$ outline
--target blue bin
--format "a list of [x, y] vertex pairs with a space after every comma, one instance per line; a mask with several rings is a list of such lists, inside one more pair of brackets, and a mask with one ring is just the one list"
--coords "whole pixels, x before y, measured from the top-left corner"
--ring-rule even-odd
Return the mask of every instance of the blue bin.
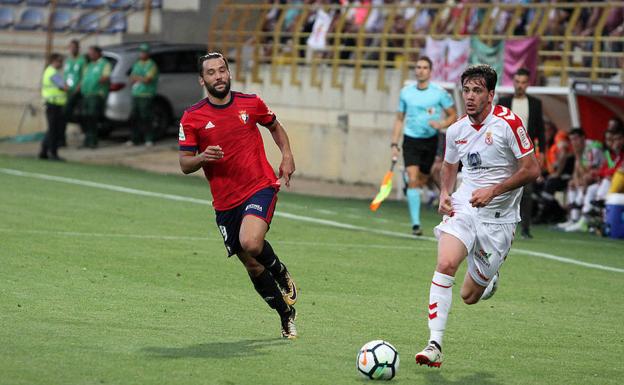
[[624, 239], [624, 194], [612, 194], [607, 195], [606, 204], [606, 224], [608, 233], [611, 238]]

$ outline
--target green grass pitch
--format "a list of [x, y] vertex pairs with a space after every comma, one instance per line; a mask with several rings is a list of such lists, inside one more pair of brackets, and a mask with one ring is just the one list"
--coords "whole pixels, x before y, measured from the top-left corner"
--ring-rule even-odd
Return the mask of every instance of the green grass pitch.
[[[463, 305], [458, 290], [466, 270], [460, 270], [445, 340], [445, 361], [441, 369], [419, 367], [412, 359], [428, 338], [427, 319], [428, 290], [435, 263], [436, 242], [375, 233], [380, 230], [405, 234], [410, 229], [404, 202], [385, 202], [376, 214], [368, 211], [368, 201], [324, 198], [281, 192], [269, 239], [280, 257], [286, 262], [300, 288], [297, 325], [301, 336], [297, 341], [280, 340], [278, 316], [267, 307], [253, 289], [240, 262], [226, 258], [211, 206], [69, 183], [75, 179], [145, 191], [209, 200], [209, 188], [201, 178], [158, 175], [126, 169], [0, 157], [0, 385], [39, 384], [363, 384], [354, 367], [357, 350], [368, 340], [386, 339], [399, 349], [401, 363], [395, 384], [493, 385], [498, 384], [621, 384], [624, 377], [624, 334], [621, 327], [624, 309], [624, 242], [583, 234], [562, 234], [537, 226], [534, 241], [517, 240], [503, 269], [498, 293], [490, 300], [473, 306]], [[599, 265], [591, 268], [526, 254], [523, 249]], [[440, 217], [430, 210], [424, 210], [424, 226], [428, 236]], [[70, 178], [62, 181], [9, 173], [7, 169]], [[317, 219], [358, 226], [349, 230], [319, 223]]]

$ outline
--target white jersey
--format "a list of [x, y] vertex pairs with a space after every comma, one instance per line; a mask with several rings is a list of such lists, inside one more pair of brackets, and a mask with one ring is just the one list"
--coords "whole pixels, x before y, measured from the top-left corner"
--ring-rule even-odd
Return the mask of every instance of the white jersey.
[[496, 197], [486, 206], [481, 208], [473, 208], [469, 202], [475, 189], [493, 186], [502, 182], [510, 177], [517, 169], [519, 159], [533, 152], [533, 144], [520, 118], [507, 108], [496, 104], [481, 125], [473, 125], [468, 117], [464, 116], [448, 128], [446, 139], [446, 150], [444, 160], [449, 163], [454, 164], [461, 160], [463, 166], [462, 173], [462, 182], [459, 188], [452, 196], [453, 209], [457, 212], [465, 212], [476, 214], [482, 222], [497, 223], [516, 223], [520, 221], [519, 207], [522, 194], [522, 187], [507, 192]]

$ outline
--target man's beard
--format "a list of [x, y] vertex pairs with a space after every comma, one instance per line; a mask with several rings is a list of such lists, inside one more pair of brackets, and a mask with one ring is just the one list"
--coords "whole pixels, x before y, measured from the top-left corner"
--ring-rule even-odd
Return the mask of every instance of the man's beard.
[[222, 99], [226, 97], [230, 91], [230, 81], [226, 81], [225, 83], [224, 81], [225, 86], [223, 90], [219, 91], [214, 87], [206, 83], [205, 82], [205, 87], [208, 93], [214, 97], [220, 99]]

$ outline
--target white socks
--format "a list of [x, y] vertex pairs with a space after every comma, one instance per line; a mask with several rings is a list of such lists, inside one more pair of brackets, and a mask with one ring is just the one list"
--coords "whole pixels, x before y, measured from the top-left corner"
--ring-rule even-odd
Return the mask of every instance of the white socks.
[[430, 290], [429, 311], [429, 319], [428, 324], [430, 331], [430, 341], [435, 341], [438, 345], [442, 346], [442, 340], [448, 316], [452, 302], [452, 288], [456, 277], [443, 274], [436, 271], [434, 273]]

